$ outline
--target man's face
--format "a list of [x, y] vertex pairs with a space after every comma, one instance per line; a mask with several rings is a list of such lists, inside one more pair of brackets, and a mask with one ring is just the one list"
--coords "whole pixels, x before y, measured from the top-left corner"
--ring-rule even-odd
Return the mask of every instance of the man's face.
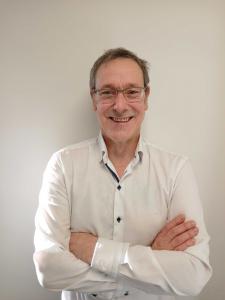
[[[127, 102], [122, 93], [119, 92], [113, 103], [103, 103], [97, 99], [95, 94], [92, 95], [94, 109], [96, 112], [102, 133], [105, 139], [108, 139], [116, 143], [121, 143], [133, 140], [136, 141], [139, 136], [141, 126], [147, 106], [147, 98], [149, 94], [149, 87], [145, 91], [141, 101], [132, 103]], [[131, 87], [144, 87], [144, 83], [142, 70], [136, 62], [131, 59], [123, 58], [119, 58], [103, 64], [99, 67], [96, 76], [96, 90], [106, 88], [123, 89]]]

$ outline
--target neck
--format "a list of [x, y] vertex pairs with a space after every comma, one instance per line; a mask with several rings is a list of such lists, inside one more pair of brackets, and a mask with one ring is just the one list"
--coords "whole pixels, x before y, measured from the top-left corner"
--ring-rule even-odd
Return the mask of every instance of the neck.
[[130, 161], [133, 159], [139, 139], [140, 135], [139, 135], [133, 139], [123, 142], [116, 142], [104, 136], [103, 137], [107, 148], [108, 154], [108, 156], [111, 161], [116, 169], [117, 172], [121, 177]]

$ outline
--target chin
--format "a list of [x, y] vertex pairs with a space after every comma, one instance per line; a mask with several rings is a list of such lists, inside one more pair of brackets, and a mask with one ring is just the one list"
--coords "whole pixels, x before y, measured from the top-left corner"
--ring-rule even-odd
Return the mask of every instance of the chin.
[[105, 136], [107, 137], [111, 140], [116, 143], [124, 143], [130, 140], [135, 139], [137, 138], [135, 137], [139, 137], [139, 133], [138, 135], [134, 134], [130, 134], [123, 132], [119, 132], [115, 133], [117, 134], [113, 133]]

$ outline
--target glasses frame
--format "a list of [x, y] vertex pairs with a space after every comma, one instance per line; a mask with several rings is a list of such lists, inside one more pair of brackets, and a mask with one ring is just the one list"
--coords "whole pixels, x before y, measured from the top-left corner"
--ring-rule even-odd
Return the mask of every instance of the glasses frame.
[[[112, 98], [101, 99], [97, 99], [98, 102], [103, 103], [115, 103], [116, 98], [117, 98], [119, 93], [122, 93], [124, 98], [125, 99], [127, 103], [135, 103], [140, 102], [143, 100], [144, 96], [143, 92], [148, 88], [148, 86], [140, 87], [133, 86], [133, 87], [124, 88], [124, 89], [111, 88], [93, 89], [93, 93], [99, 97], [101, 97], [97, 94], [101, 91], [106, 90], [112, 90], [116, 92], [114, 96], [112, 96]], [[141, 91], [142, 95], [138, 98], [131, 99], [131, 98], [129, 99], [125, 93], [128, 90], [132, 89], [133, 88], [141, 89]]]

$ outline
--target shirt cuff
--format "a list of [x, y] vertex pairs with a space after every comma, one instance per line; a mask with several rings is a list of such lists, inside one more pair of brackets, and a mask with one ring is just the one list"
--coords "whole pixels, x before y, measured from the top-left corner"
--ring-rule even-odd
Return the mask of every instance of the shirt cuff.
[[103, 238], [99, 238], [97, 242], [95, 247], [94, 252], [92, 259], [91, 266], [92, 267], [102, 272], [112, 276], [112, 277], [116, 277], [116, 276], [118, 272], [119, 265], [125, 263], [125, 256], [127, 252], [129, 245], [129, 243], [125, 243], [112, 240], [105, 239]]

